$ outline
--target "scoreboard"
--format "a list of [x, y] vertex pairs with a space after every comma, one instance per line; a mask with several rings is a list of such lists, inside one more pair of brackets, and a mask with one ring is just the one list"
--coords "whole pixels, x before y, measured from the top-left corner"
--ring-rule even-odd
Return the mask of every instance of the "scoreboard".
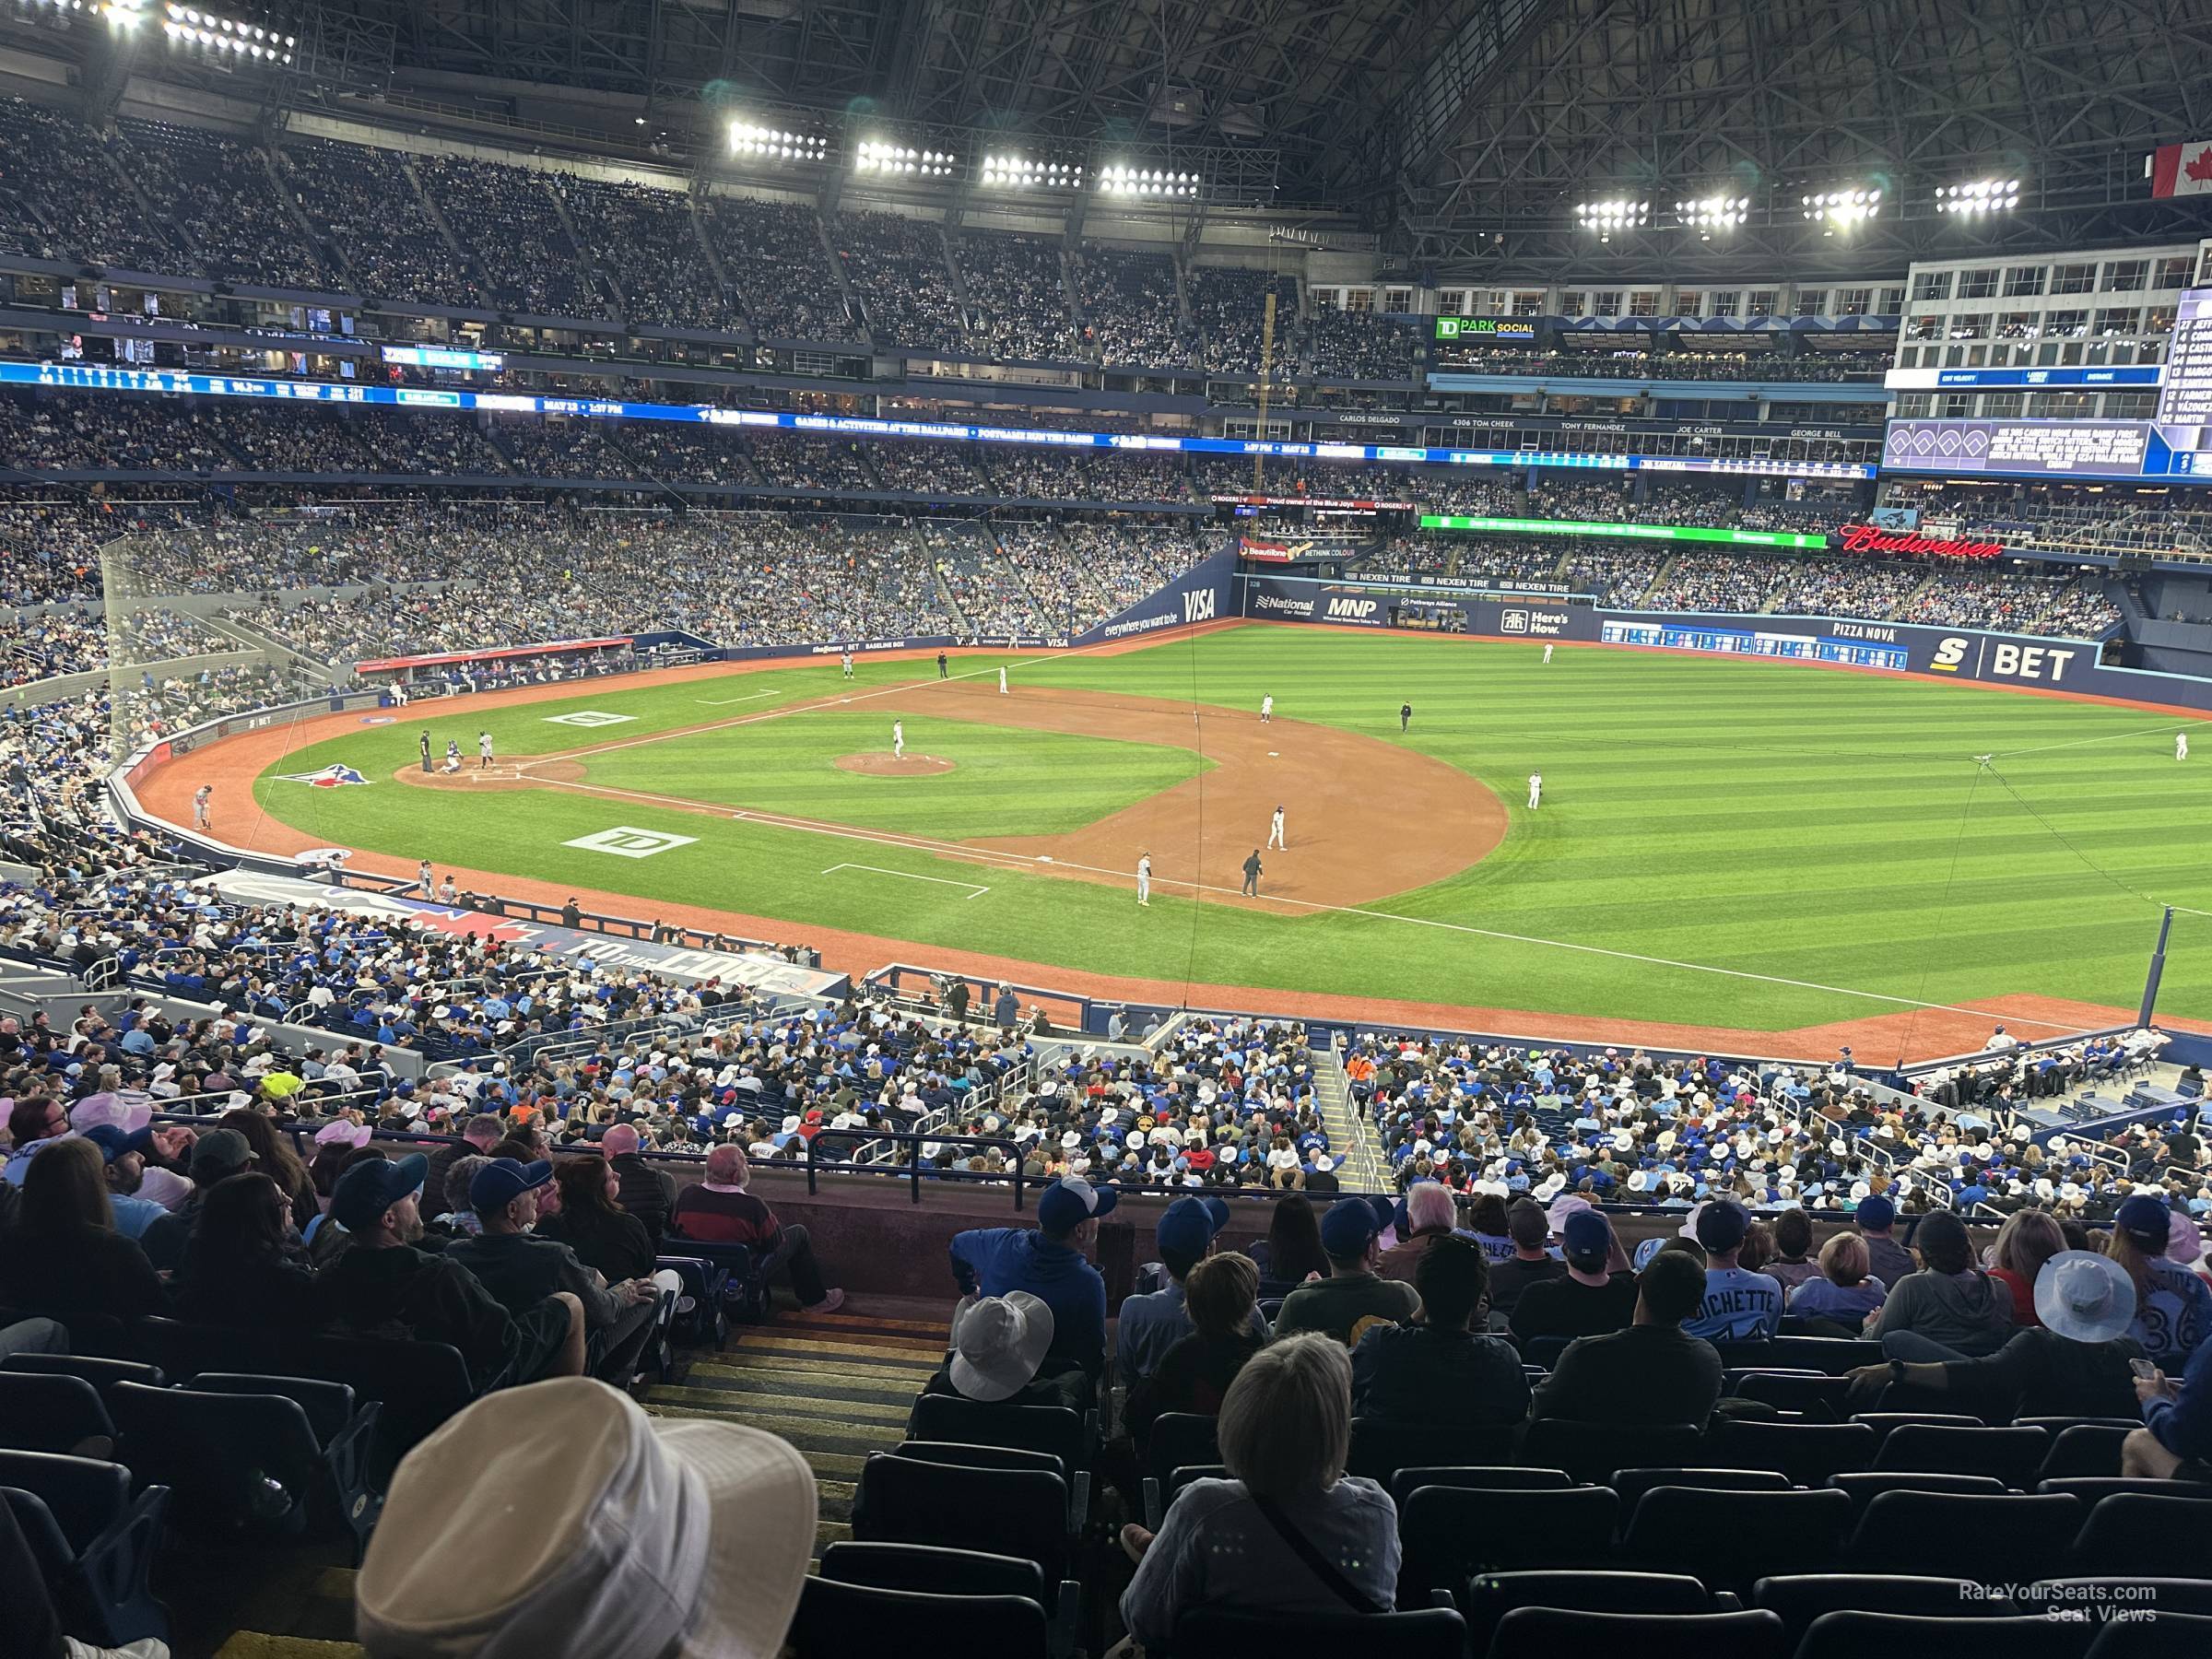
[[1740, 654], [1842, 664], [1853, 666], [1901, 672], [1908, 668], [1910, 653], [1904, 645], [1868, 641], [1772, 632], [1690, 621], [1612, 619], [1602, 623], [1601, 638], [1604, 642], [1648, 648]]

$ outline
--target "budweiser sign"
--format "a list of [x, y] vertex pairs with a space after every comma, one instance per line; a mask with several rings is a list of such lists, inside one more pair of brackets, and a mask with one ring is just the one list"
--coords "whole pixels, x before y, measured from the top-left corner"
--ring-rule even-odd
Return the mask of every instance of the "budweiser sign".
[[1894, 532], [1858, 523], [1839, 527], [1841, 552], [1978, 559], [2000, 558], [2005, 551], [2002, 543], [1958, 539], [1912, 532]]

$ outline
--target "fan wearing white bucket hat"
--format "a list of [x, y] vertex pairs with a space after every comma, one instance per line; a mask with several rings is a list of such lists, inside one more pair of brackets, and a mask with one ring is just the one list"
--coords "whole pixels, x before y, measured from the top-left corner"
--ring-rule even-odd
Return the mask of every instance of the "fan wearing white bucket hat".
[[1035, 1295], [1012, 1290], [1002, 1296], [969, 1298], [956, 1307], [951, 1323], [952, 1351], [947, 1365], [928, 1380], [924, 1394], [948, 1394], [985, 1403], [1065, 1407], [1081, 1413], [1090, 1406], [1090, 1387], [1079, 1367], [1065, 1359], [1046, 1362], [1055, 1329], [1052, 1309]]
[[722, 1422], [653, 1419], [620, 1392], [591, 1379], [568, 1378], [507, 1390], [471, 1405], [422, 1442], [402, 1462], [356, 1583], [357, 1637], [373, 1659], [768, 1659], [778, 1653], [800, 1594], [816, 1534], [817, 1489], [809, 1465], [788, 1442], [759, 1430]]
[[1853, 1393], [1877, 1393], [1892, 1382], [1969, 1396], [1979, 1409], [2010, 1416], [2124, 1417], [2135, 1415], [2134, 1361], [2144, 1359], [2142, 1347], [2126, 1334], [2137, 1308], [2134, 1284], [2124, 1267], [2105, 1256], [2084, 1251], [2063, 1251], [2050, 1257], [2037, 1273], [2033, 1300], [2041, 1326], [2021, 1328], [1998, 1351], [1977, 1359], [1935, 1362], [1891, 1361], [1853, 1371]]

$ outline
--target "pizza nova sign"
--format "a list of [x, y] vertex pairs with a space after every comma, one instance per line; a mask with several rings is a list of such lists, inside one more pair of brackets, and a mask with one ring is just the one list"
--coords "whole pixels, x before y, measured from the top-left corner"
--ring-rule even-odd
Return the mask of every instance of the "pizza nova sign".
[[1863, 523], [1840, 526], [1838, 550], [1848, 553], [1866, 553], [1895, 556], [1987, 559], [2003, 556], [2003, 544], [1924, 535], [1914, 531], [1896, 532]]

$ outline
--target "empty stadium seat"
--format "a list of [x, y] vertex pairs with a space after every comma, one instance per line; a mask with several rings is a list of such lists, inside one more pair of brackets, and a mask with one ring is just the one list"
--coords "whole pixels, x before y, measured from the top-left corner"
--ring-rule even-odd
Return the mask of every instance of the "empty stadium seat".
[[1818, 1486], [1835, 1474], [1869, 1468], [1878, 1449], [1878, 1439], [1872, 1427], [1855, 1423], [1818, 1424], [1724, 1418], [1716, 1420], [1705, 1437], [1701, 1460], [1712, 1465], [1775, 1470], [1786, 1476], [1794, 1485]]
[[0, 1448], [62, 1453], [105, 1460], [114, 1448], [115, 1428], [96, 1387], [77, 1376], [0, 1371]]
[[1196, 1608], [1179, 1618], [1166, 1659], [1342, 1659], [1350, 1653], [1387, 1653], [1391, 1659], [1465, 1659], [1465, 1627], [1457, 1611], [1443, 1606], [1384, 1614], [1305, 1615], [1292, 1618], [1248, 1614], [1212, 1608]]
[[169, 1615], [149, 1589], [148, 1576], [159, 1547], [169, 1498], [167, 1488], [151, 1487], [132, 1497], [129, 1470], [112, 1463], [42, 1453], [0, 1451], [0, 1501], [8, 1502], [29, 1544], [65, 1628], [84, 1640], [117, 1646], [146, 1637], [167, 1640]]
[[348, 1384], [320, 1379], [215, 1371], [196, 1374], [187, 1385], [195, 1392], [244, 1394], [276, 1394], [293, 1400], [304, 1412], [317, 1441], [325, 1447], [352, 1422], [355, 1410], [354, 1392]]
[[1757, 1609], [1718, 1613], [1653, 1614], [1524, 1606], [1506, 1613], [1495, 1627], [1488, 1651], [1488, 1659], [1560, 1659], [1561, 1654], [1634, 1653], [1637, 1659], [1788, 1659], [1781, 1647], [1782, 1623], [1773, 1614]]
[[1151, 1423], [1144, 1444], [1143, 1504], [1147, 1527], [1157, 1531], [1165, 1505], [1165, 1487], [1171, 1473], [1179, 1467], [1212, 1465], [1220, 1461], [1215, 1418], [1193, 1413], [1163, 1413]]
[[1546, 1607], [1627, 1614], [1692, 1614], [1714, 1611], [1713, 1596], [1697, 1578], [1680, 1575], [1614, 1571], [1589, 1571], [1531, 1570], [1476, 1575], [1464, 1588], [1460, 1605], [1467, 1625], [1469, 1653], [1486, 1653], [1497, 1624], [1509, 1613], [1520, 1607]]
[[1878, 1341], [1802, 1335], [1780, 1335], [1765, 1341], [1723, 1341], [1715, 1344], [1726, 1370], [1794, 1370], [1817, 1371], [1837, 1377], [1863, 1366], [1881, 1363], [1883, 1357]]
[[1975, 1415], [1935, 1412], [1878, 1410], [1853, 1414], [1849, 1420], [1873, 1428], [1878, 1438], [1885, 1439], [1897, 1428], [1916, 1425], [1945, 1427], [1985, 1427], [1984, 1419]]
[[1758, 1580], [1750, 1588], [1747, 1605], [1774, 1611], [1783, 1621], [1785, 1644], [1793, 1649], [1816, 1619], [1834, 1611], [1848, 1610], [1945, 1618], [2013, 1613], [2013, 1605], [2001, 1599], [1974, 1599], [1975, 1587], [1959, 1579], [1905, 1575], [1833, 1573], [1777, 1574]]
[[[1355, 1418], [1352, 1424], [1347, 1472], [1388, 1486], [1398, 1468], [1435, 1463], [1441, 1441], [1448, 1441], [1452, 1454], [1468, 1464], [1498, 1465], [1515, 1461], [1520, 1425], [1488, 1425], [1443, 1430], [1434, 1426], [1400, 1424], [1368, 1418]], [[1524, 1461], [1547, 1465], [1549, 1460], [1527, 1455]]]
[[[819, 1569], [822, 1579], [879, 1590], [967, 1597], [1018, 1597], [1034, 1604], [1041, 1616], [1048, 1592], [1041, 1569], [1034, 1561], [1006, 1556], [927, 1546], [845, 1540], [830, 1544], [822, 1553]], [[1077, 1634], [1071, 1619], [1065, 1618], [1048, 1630], [1047, 1646], [1054, 1655], [1073, 1653]], [[1064, 1612], [1073, 1614], [1073, 1599]]]
[[1850, 1570], [1878, 1572], [1920, 1572], [1995, 1583], [2019, 1583], [2060, 1571], [2084, 1512], [2078, 1500], [2067, 1496], [1986, 1495], [1891, 1489], [1875, 1496], [1865, 1506], [1841, 1559]]
[[297, 1536], [307, 1533], [317, 1496], [330, 1496], [336, 1510], [321, 1446], [300, 1405], [282, 1395], [219, 1394], [176, 1388], [156, 1389], [126, 1382], [113, 1390], [114, 1416], [121, 1435], [120, 1456], [139, 1484], [163, 1484], [172, 1490], [171, 1521], [197, 1544], [242, 1536], [259, 1538]]
[[[2067, 1493], [2079, 1498], [2085, 1505], [2092, 1508], [2102, 1499], [2115, 1493], [2136, 1492], [2158, 1496], [2177, 1496], [2174, 1481], [2146, 1477], [2133, 1477], [2112, 1475], [2092, 1477], [2068, 1477], [2039, 1480], [2036, 1490], [2041, 1493]], [[2179, 1495], [2191, 1496], [2189, 1488], [2184, 1488]], [[2206, 1488], [2206, 1496], [2212, 1497], [2212, 1488]]]
[[1042, 1470], [973, 1468], [900, 1455], [877, 1454], [864, 1462], [852, 1512], [853, 1536], [859, 1541], [933, 1545], [1034, 1561], [1045, 1580], [1048, 1618], [1056, 1614], [1080, 1593], [1072, 1577], [1073, 1553], [1067, 1524], [1069, 1510], [1067, 1484], [1059, 1477]]
[[1562, 1418], [1542, 1418], [1530, 1422], [1521, 1445], [1520, 1459], [1535, 1466], [1563, 1468], [1579, 1480], [1602, 1483], [1615, 1468], [1696, 1465], [1706, 1460], [1698, 1455], [1703, 1437], [1701, 1430], [1688, 1424], [1645, 1426], [1584, 1422]]
[[1618, 1495], [1624, 1512], [1631, 1514], [1643, 1494], [1660, 1486], [1684, 1487], [1712, 1490], [1754, 1491], [1788, 1491], [1792, 1484], [1786, 1476], [1772, 1470], [1715, 1467], [1622, 1469], [1613, 1472], [1606, 1482]]
[[1514, 1490], [1429, 1487], [1411, 1491], [1400, 1511], [1399, 1530], [1402, 1555], [1398, 1599], [1400, 1606], [1421, 1606], [1436, 1590], [1455, 1593], [1472, 1577], [1482, 1572], [1527, 1569], [1606, 1566], [1620, 1503], [1610, 1488], [1583, 1487], [1551, 1490]]
[[1906, 1423], [1897, 1426], [1883, 1440], [1872, 1467], [1875, 1472], [1908, 1471], [1992, 1475], [2015, 1490], [2030, 1489], [2050, 1448], [2049, 1437], [2040, 1427], [1982, 1428]]
[[953, 1395], [925, 1394], [918, 1397], [910, 1418], [909, 1434], [918, 1440], [1017, 1447], [1046, 1453], [1061, 1459], [1064, 1473], [1071, 1478], [1088, 1470], [1093, 1452], [1090, 1429], [1077, 1413], [1062, 1407], [1018, 1406], [978, 1402]]
[[1519, 1465], [1435, 1465], [1402, 1467], [1394, 1473], [1388, 1488], [1402, 1510], [1406, 1498], [1423, 1486], [1454, 1487], [1477, 1489], [1520, 1490], [1562, 1489], [1576, 1484], [1564, 1471]]
[[2002, 1481], [1993, 1477], [1912, 1471], [1844, 1473], [1830, 1477], [1826, 1484], [1847, 1494], [1852, 1500], [1855, 1510], [1863, 1510], [1876, 1496], [1888, 1491], [1945, 1492], [1968, 1495], [2004, 1496], [2007, 1489]]
[[1712, 1588], [1744, 1591], [1758, 1579], [1806, 1562], [1831, 1559], [1853, 1524], [1853, 1508], [1847, 1497], [1831, 1489], [1746, 1491], [1660, 1486], [1644, 1492], [1629, 1519], [1618, 1553], [1622, 1562], [1651, 1571], [1693, 1573]]
[[819, 1577], [808, 1577], [803, 1584], [798, 1606], [786, 1636], [786, 1650], [797, 1659], [846, 1659], [853, 1654], [884, 1651], [974, 1655], [974, 1659], [1045, 1659], [1050, 1651], [1047, 1614], [1034, 1600], [1014, 1595], [964, 1595], [877, 1588]]
[[2098, 1631], [2089, 1647], [2088, 1659], [2200, 1659], [2212, 1651], [2212, 1617], [2171, 1612], [2161, 1608], [2128, 1608], [2129, 1613], [2149, 1612], [2149, 1618], [2112, 1618], [2092, 1626]]
[[2002, 1653], [2006, 1659], [2082, 1659], [2088, 1645], [2088, 1628], [2038, 1617], [1923, 1617], [1902, 1614], [1847, 1610], [1828, 1613], [1814, 1620], [1795, 1650], [1796, 1659], [1863, 1659], [1877, 1653], [1884, 1659], [1954, 1659], [1961, 1652]]
[[2120, 1472], [2123, 1442], [2140, 1424], [2074, 1422], [2055, 1431], [2045, 1456], [2035, 1475], [2038, 1481], [2083, 1477], [2116, 1477]]
[[1815, 1372], [1755, 1371], [1737, 1372], [1727, 1383], [1727, 1392], [1734, 1396], [1772, 1405], [1777, 1410], [1800, 1413], [1816, 1422], [1838, 1422], [1846, 1415], [1850, 1380]]
[[163, 1385], [164, 1378], [159, 1368], [140, 1361], [85, 1355], [19, 1353], [0, 1360], [0, 1372], [16, 1371], [76, 1376], [104, 1391], [117, 1382], [129, 1381], [154, 1386]]
[[2211, 1571], [2206, 1540], [2212, 1535], [2212, 1488], [2198, 1488], [2204, 1496], [2119, 1492], [2099, 1498], [2083, 1521], [2063, 1570], [2071, 1576], [2121, 1575], [2133, 1571], [2175, 1576]]

